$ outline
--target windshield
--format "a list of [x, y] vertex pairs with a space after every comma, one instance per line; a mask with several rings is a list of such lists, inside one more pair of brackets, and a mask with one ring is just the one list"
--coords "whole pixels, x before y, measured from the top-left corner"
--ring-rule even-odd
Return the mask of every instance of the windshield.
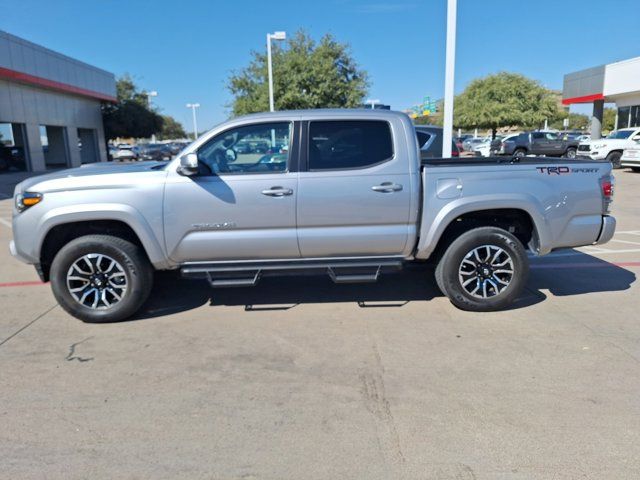
[[617, 131], [614, 131], [609, 134], [606, 138], [611, 139], [627, 139], [633, 132], [633, 130], [621, 130]]

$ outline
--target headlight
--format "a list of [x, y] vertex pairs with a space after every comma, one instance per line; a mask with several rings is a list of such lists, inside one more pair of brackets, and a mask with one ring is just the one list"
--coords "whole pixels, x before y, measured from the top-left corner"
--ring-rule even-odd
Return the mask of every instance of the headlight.
[[19, 213], [41, 202], [43, 198], [43, 195], [39, 193], [29, 192], [25, 192], [20, 194], [16, 195], [15, 200], [15, 206]]

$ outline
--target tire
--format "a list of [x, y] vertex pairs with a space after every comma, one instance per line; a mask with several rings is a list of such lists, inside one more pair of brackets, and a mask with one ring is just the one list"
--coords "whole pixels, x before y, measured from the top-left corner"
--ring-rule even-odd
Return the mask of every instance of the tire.
[[87, 323], [100, 323], [115, 322], [127, 319], [139, 310], [150, 294], [153, 283], [153, 269], [142, 248], [122, 238], [106, 235], [87, 235], [71, 241], [57, 253], [52, 263], [50, 273], [51, 284], [54, 296], [63, 309], [73, 316]]
[[620, 162], [621, 164], [621, 156], [622, 156], [621, 152], [611, 152], [606, 156], [606, 161], [609, 161], [612, 165], [614, 169], [620, 169], [621, 167]]
[[521, 158], [525, 156], [526, 156], [526, 150], [522, 149], [523, 148], [519, 148], [515, 150], [513, 154], [513, 157], [517, 158]]
[[[451, 243], [438, 263], [435, 273], [436, 282], [441, 291], [447, 296], [453, 305], [463, 310], [481, 312], [501, 310], [510, 305], [521, 293], [528, 279], [529, 263], [525, 250], [517, 238], [505, 230], [494, 227], [481, 227], [466, 232]], [[480, 261], [474, 256], [474, 251], [478, 251]], [[479, 273], [492, 276], [481, 277]], [[462, 282], [467, 282], [466, 289]], [[511, 275], [505, 272], [512, 270]], [[485, 263], [485, 258], [490, 260]], [[489, 252], [485, 249], [489, 246]], [[470, 265], [478, 263], [474, 267]]]
[[631, 170], [636, 173], [640, 173], [640, 167], [631, 167]]
[[576, 157], [577, 152], [576, 148], [568, 148], [563, 157], [571, 159], [575, 159]]

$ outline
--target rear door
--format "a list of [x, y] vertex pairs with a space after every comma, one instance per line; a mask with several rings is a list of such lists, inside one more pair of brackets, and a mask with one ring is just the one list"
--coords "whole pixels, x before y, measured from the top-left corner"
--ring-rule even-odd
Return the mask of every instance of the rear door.
[[531, 143], [530, 152], [536, 155], [544, 155], [548, 154], [549, 148], [549, 143], [546, 138], [543, 132], [531, 132]]
[[[410, 223], [411, 183], [406, 146], [395, 144], [392, 126], [387, 120], [312, 120], [302, 127], [305, 132], [301, 153], [301, 171], [299, 175], [297, 216], [298, 240], [302, 257], [307, 258], [331, 256], [385, 256], [402, 254], [410, 234], [415, 236], [415, 224]], [[408, 143], [404, 137], [395, 141]]]
[[558, 134], [551, 132], [545, 132], [545, 138], [547, 142], [547, 155], [560, 156], [564, 153], [565, 143]]

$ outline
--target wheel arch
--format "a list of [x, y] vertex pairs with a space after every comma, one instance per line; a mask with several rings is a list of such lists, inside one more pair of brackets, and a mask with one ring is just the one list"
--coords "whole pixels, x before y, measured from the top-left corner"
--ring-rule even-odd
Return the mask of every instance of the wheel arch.
[[74, 239], [85, 235], [96, 234], [106, 234], [123, 238], [142, 247], [152, 265], [157, 269], [170, 268], [163, 250], [153, 231], [141, 214], [131, 207], [125, 206], [121, 209], [97, 209], [93, 205], [85, 211], [78, 210], [62, 212], [52, 211], [42, 219], [37, 231], [45, 232], [40, 241], [37, 256], [40, 260], [40, 268], [45, 281], [48, 277], [50, 265], [57, 252], [65, 245]]
[[419, 259], [427, 259], [434, 255], [440, 255], [453, 238], [471, 229], [486, 226], [495, 226], [511, 232], [519, 239], [525, 248], [540, 254], [548, 253], [549, 247], [548, 230], [545, 217], [534, 208], [537, 202], [534, 198], [509, 198], [501, 201], [489, 200], [484, 201], [472, 200], [466, 203], [457, 204], [453, 202], [442, 209], [427, 231], [421, 228], [421, 235], [415, 257]]

